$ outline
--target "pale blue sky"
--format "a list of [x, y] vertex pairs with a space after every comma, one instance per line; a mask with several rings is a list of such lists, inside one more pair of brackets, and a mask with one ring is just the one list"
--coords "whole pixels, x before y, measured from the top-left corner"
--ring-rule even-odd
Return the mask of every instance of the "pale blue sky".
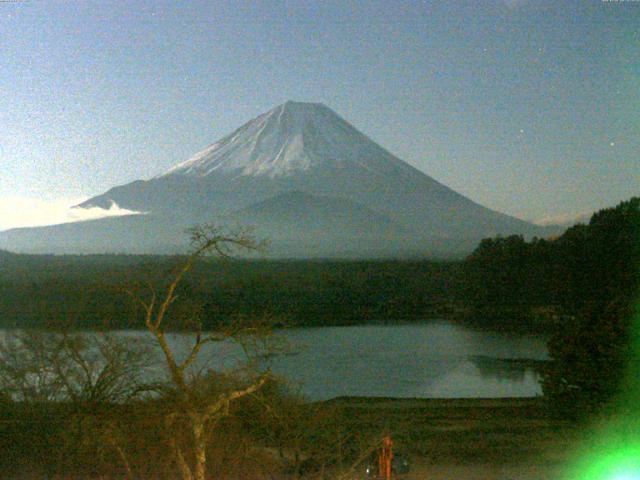
[[14, 198], [51, 202], [101, 193], [114, 185], [152, 176], [187, 158], [250, 119], [288, 99], [325, 103], [394, 154], [459, 192], [484, 205], [526, 219], [598, 209], [640, 193], [640, 2], [494, 0], [490, 1], [378, 2], [217, 2], [44, 0], [0, 3], [0, 216]]

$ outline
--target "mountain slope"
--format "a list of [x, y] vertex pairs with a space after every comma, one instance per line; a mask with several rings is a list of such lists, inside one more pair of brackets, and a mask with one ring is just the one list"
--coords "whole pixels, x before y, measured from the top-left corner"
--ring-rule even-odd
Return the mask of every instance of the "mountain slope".
[[43, 254], [48, 253], [64, 254], [115, 253], [171, 253], [181, 250], [175, 246], [186, 247], [184, 231], [192, 224], [188, 223], [183, 224], [175, 219], [171, 220], [153, 215], [129, 215], [118, 217], [110, 217], [101, 219], [30, 228], [18, 228], [0, 232], [0, 245], [4, 248], [18, 252]]
[[[78, 208], [99, 207], [108, 208], [114, 201], [122, 208], [150, 213], [147, 220], [134, 222], [137, 233], [125, 232], [141, 239], [135, 247], [145, 249], [145, 235], [149, 235], [146, 248], [152, 252], [159, 237], [151, 233], [155, 227], [170, 244], [170, 229], [203, 222], [254, 223], [260, 231], [268, 232], [284, 245], [297, 245], [306, 234], [327, 238], [327, 245], [310, 247], [303, 242], [295, 250], [314, 257], [320, 251], [330, 252], [338, 238], [388, 238], [377, 246], [377, 252], [387, 249], [390, 254], [405, 250], [414, 252], [419, 244], [424, 251], [431, 251], [431, 245], [437, 241], [439, 249], [457, 251], [469, 250], [483, 237], [518, 233], [526, 236], [545, 235], [545, 229], [483, 207], [450, 189], [399, 159], [364, 135], [323, 104], [288, 102], [257, 117], [222, 139], [161, 175], [114, 188], [81, 204]], [[90, 235], [79, 233], [84, 229], [105, 229], [104, 224], [85, 222], [78, 230], [78, 235], [88, 238], [83, 248], [91, 249]], [[11, 245], [20, 245], [21, 234], [13, 232]], [[0, 233], [0, 247], [5, 244]], [[394, 235], [379, 235], [386, 231]]]
[[329, 197], [320, 197], [296, 191], [284, 193], [252, 205], [235, 213], [231, 217], [246, 223], [268, 222], [269, 226], [274, 228], [295, 225], [306, 233], [322, 233], [335, 232], [339, 234], [352, 233], [363, 235], [374, 231], [381, 234], [391, 234], [400, 235], [405, 234], [406, 230], [389, 219], [351, 201]]
[[270, 239], [273, 245], [272, 252], [278, 256], [317, 256], [321, 257], [378, 256], [395, 251], [398, 244], [407, 244], [408, 231], [400, 225], [385, 217], [349, 200], [312, 195], [292, 190], [259, 202], [223, 218], [221, 223], [228, 224], [256, 225], [256, 235]]

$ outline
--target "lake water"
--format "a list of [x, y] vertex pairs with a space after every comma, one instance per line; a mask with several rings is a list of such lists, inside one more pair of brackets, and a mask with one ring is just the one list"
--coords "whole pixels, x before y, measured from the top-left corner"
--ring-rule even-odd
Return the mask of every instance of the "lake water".
[[[547, 359], [546, 341], [542, 336], [499, 333], [478, 331], [448, 322], [431, 322], [426, 323], [399, 325], [375, 325], [292, 329], [279, 334], [287, 338], [292, 348], [292, 354], [274, 356], [265, 360], [274, 372], [287, 378], [311, 399], [318, 400], [341, 396], [375, 396], [441, 398], [506, 397], [530, 397], [542, 394], [538, 375], [530, 361]], [[219, 349], [228, 347], [218, 345], [204, 353], [203, 359], [221, 357]], [[230, 349], [226, 354], [234, 355]]]
[[[261, 358], [262, 367], [270, 367], [275, 373], [288, 379], [291, 385], [312, 400], [321, 400], [341, 396], [417, 397], [430, 398], [529, 397], [542, 394], [534, 363], [548, 358], [545, 339], [541, 336], [500, 333], [479, 331], [448, 322], [435, 321], [431, 322], [397, 325], [373, 325], [338, 327], [300, 328], [277, 332], [276, 336], [284, 337], [289, 346], [288, 353]], [[232, 369], [243, 356], [242, 350], [235, 344], [224, 342], [205, 345], [193, 369]], [[167, 336], [178, 359], [183, 358], [189, 350], [192, 337], [188, 335], [172, 334]], [[158, 358], [150, 358], [146, 363], [151, 366], [147, 373], [148, 378], [163, 376], [163, 361], [159, 349], [154, 348], [151, 353]], [[118, 333], [125, 341], [147, 343], [150, 334], [144, 332], [128, 331]]]

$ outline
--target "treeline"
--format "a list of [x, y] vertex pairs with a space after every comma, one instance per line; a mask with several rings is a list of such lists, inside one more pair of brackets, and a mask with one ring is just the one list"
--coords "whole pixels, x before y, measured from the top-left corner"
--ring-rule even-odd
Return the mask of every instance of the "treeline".
[[[410, 261], [330, 261], [212, 260], [204, 259], [198, 262], [193, 273], [180, 287], [181, 301], [175, 305], [185, 315], [197, 316], [205, 328], [214, 328], [239, 316], [269, 318], [275, 323], [306, 326], [338, 325], [384, 321], [405, 321], [449, 316], [459, 295], [460, 264], [455, 262]], [[0, 321], [2, 326], [55, 326], [60, 320], [77, 328], [91, 328], [105, 326], [112, 328], [141, 328], [141, 313], [128, 294], [134, 291], [143, 293], [147, 284], [161, 284], [179, 262], [180, 258], [146, 256], [38, 256], [8, 255], [0, 261]]]
[[639, 353], [633, 340], [640, 328], [640, 309], [638, 305], [640, 290], [640, 198], [633, 198], [616, 206], [594, 213], [588, 225], [575, 225], [557, 239], [525, 241], [519, 236], [484, 240], [466, 262], [463, 269], [468, 280], [465, 284], [465, 295], [475, 317], [480, 322], [493, 327], [513, 323], [516, 311], [520, 316], [520, 322], [545, 326], [552, 333], [548, 345], [551, 360], [543, 373], [543, 391], [552, 406], [564, 417], [581, 417], [600, 410], [618, 395], [622, 398], [631, 387], [624, 384], [625, 378], [635, 378], [640, 372], [627, 370], [637, 363]]
[[615, 207], [602, 210], [594, 214], [587, 225], [580, 224], [572, 227], [557, 239], [534, 239], [529, 242], [518, 236], [483, 240], [464, 264], [464, 298], [476, 318], [499, 321], [512, 317], [518, 311], [521, 317], [536, 320], [536, 311], [548, 320], [553, 316], [573, 316], [585, 310], [617, 301], [621, 298], [628, 299], [637, 293], [640, 258], [640, 198], [634, 198]]
[[[176, 304], [184, 316], [196, 317], [205, 328], [214, 328], [237, 317], [269, 318], [276, 324], [315, 326], [406, 321], [433, 318], [463, 319], [485, 328], [551, 331], [555, 325], [584, 312], [590, 304], [593, 308], [636, 293], [640, 260], [638, 240], [638, 197], [594, 214], [588, 225], [576, 225], [557, 238], [527, 241], [520, 236], [485, 239], [466, 260], [449, 262], [420, 260], [406, 261], [200, 260], [190, 278], [181, 285], [181, 301]], [[130, 292], [142, 292], [148, 284], [160, 284], [180, 261], [179, 257], [110, 255], [80, 256], [41, 256], [15, 255], [0, 251], [0, 327], [51, 326], [60, 321], [79, 328], [141, 328], [141, 312], [130, 298]]]

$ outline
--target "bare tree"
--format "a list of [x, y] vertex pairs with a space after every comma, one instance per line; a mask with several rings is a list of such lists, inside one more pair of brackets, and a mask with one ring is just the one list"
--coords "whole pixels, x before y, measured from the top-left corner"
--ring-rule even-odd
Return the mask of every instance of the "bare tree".
[[139, 395], [144, 389], [143, 377], [147, 360], [145, 347], [134, 339], [127, 342], [118, 333], [104, 332], [78, 332], [35, 330], [17, 330], [4, 333], [0, 341], [0, 389], [6, 397], [22, 405], [21, 412], [42, 412], [63, 416], [65, 425], [62, 436], [68, 452], [77, 452], [80, 446], [91, 445], [96, 452], [113, 451], [131, 479], [133, 475], [120, 430], [121, 418], [113, 414], [116, 404], [125, 404]]
[[[205, 480], [207, 465], [207, 445], [211, 432], [219, 421], [228, 414], [230, 405], [237, 400], [258, 391], [270, 379], [270, 373], [247, 368], [230, 373], [199, 369], [199, 361], [206, 345], [216, 342], [233, 341], [241, 347], [248, 360], [253, 352], [270, 348], [267, 340], [269, 329], [266, 323], [241, 319], [207, 332], [203, 331], [200, 308], [196, 300], [187, 295], [177, 300], [185, 277], [203, 257], [210, 254], [226, 259], [239, 250], [253, 252], [262, 250], [266, 244], [254, 240], [246, 231], [226, 232], [212, 226], [202, 226], [191, 230], [192, 253], [179, 257], [179, 262], [165, 283], [148, 282], [142, 287], [124, 289], [142, 310], [146, 329], [150, 335], [146, 340], [139, 335], [128, 336], [115, 332], [78, 332], [59, 330], [18, 330], [0, 335], [0, 390], [6, 397], [25, 404], [32, 403], [64, 404], [69, 414], [69, 426], [64, 433], [70, 446], [81, 443], [85, 452], [97, 452], [118, 459], [128, 478], [133, 478], [135, 469], [127, 454], [127, 426], [116, 403], [123, 407], [134, 405], [144, 392], [155, 392], [146, 402], [136, 403], [136, 408], [146, 408], [150, 417], [159, 418], [169, 436], [172, 453], [183, 480]], [[161, 356], [168, 375], [167, 382], [153, 384], [149, 381], [150, 347]], [[171, 344], [167, 335], [174, 330], [187, 331], [186, 337], [190, 340], [186, 353]]]
[[[169, 430], [182, 426], [190, 432], [190, 445], [180, 442], [177, 435], [171, 435], [170, 443], [182, 480], [205, 480], [207, 464], [207, 443], [210, 432], [221, 419], [228, 414], [230, 403], [257, 391], [266, 383], [270, 375], [268, 371], [251, 376], [231, 380], [209, 372], [205, 375], [195, 370], [198, 357], [205, 345], [212, 343], [233, 340], [245, 345], [243, 341], [262, 330], [260, 325], [247, 325], [240, 321], [205, 334], [199, 317], [188, 318], [186, 323], [191, 339], [186, 355], [180, 355], [170, 344], [166, 334], [179, 326], [171, 322], [171, 308], [179, 297], [177, 291], [180, 284], [201, 258], [211, 254], [217, 257], [229, 258], [237, 251], [253, 252], [260, 251], [265, 247], [265, 243], [256, 241], [247, 231], [227, 232], [214, 226], [206, 225], [191, 229], [192, 253], [183, 257], [166, 285], [160, 289], [149, 283], [142, 289], [130, 289], [126, 292], [142, 308], [145, 326], [161, 350], [171, 386], [171, 394], [167, 396], [170, 408], [164, 420]], [[190, 446], [191, 453], [184, 448]]]
[[5, 395], [13, 400], [27, 403], [39, 403], [57, 400], [63, 395], [64, 385], [55, 373], [56, 369], [53, 364], [57, 350], [56, 339], [42, 332], [28, 330], [5, 332], [0, 342], [0, 387]]
[[348, 440], [348, 433], [341, 428], [339, 412], [327, 405], [319, 403], [311, 404], [305, 402], [301, 399], [291, 398], [272, 413], [276, 422], [276, 444], [280, 446], [282, 456], [282, 447], [291, 452], [290, 458], [293, 478], [300, 478], [304, 462], [311, 462], [313, 467], [317, 467], [322, 474], [328, 464], [339, 463], [342, 459], [342, 444]]
[[90, 333], [36, 330], [17, 330], [5, 333], [0, 342], [0, 389], [13, 400], [26, 403], [59, 402], [64, 401], [76, 404], [120, 403], [132, 398], [143, 388], [141, 377], [146, 359], [145, 350], [139, 343], [125, 343], [115, 333], [95, 332]]

